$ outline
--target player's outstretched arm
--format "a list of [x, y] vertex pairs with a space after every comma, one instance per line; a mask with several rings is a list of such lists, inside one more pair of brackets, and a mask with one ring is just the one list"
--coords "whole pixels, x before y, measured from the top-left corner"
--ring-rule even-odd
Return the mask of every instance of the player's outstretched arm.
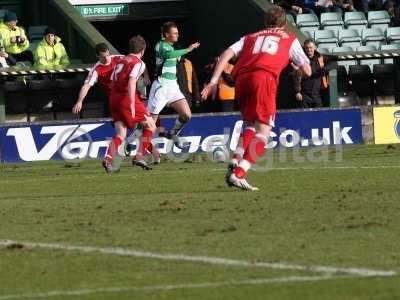
[[209, 95], [213, 94], [213, 93], [217, 86], [218, 81], [227, 64], [235, 55], [234, 51], [232, 49], [228, 48], [220, 57], [220, 58], [214, 70], [213, 75], [210, 82], [204, 88], [201, 94], [203, 101], [207, 99]]
[[132, 117], [135, 117], [135, 105], [136, 89], [137, 81], [136, 77], [131, 77], [129, 78], [128, 87], [128, 94], [130, 101], [130, 105], [131, 109]]
[[161, 49], [160, 54], [160, 56], [164, 59], [172, 59], [180, 57], [185, 55], [200, 47], [200, 43], [196, 42], [198, 43], [191, 44], [188, 48], [179, 50], [174, 50], [167, 48]]
[[81, 111], [83, 102], [87, 95], [91, 87], [92, 86], [88, 83], [86, 83], [81, 87], [80, 92], [78, 98], [78, 99], [72, 109], [73, 114], [77, 114]]

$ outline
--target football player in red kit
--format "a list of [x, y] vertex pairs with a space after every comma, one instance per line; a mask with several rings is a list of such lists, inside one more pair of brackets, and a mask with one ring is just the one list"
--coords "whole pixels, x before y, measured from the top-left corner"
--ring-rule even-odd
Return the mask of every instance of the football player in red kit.
[[258, 188], [251, 186], [245, 178], [246, 173], [264, 153], [266, 144], [275, 121], [277, 88], [281, 71], [291, 62], [302, 70], [305, 76], [312, 75], [309, 60], [305, 54], [295, 34], [286, 31], [286, 17], [285, 12], [280, 6], [274, 6], [265, 13], [265, 25], [266, 29], [243, 37], [224, 52], [216, 66], [212, 79], [202, 92], [202, 96], [205, 100], [215, 89], [224, 68], [228, 61], [234, 57], [238, 59], [232, 74], [235, 80], [236, 95], [239, 100], [242, 117], [246, 125], [245, 129], [241, 136], [241, 141], [236, 149], [234, 158], [231, 165], [232, 170], [227, 177], [227, 182], [230, 186], [234, 186], [244, 190], [258, 190]]
[[146, 67], [144, 62], [141, 59], [144, 54], [146, 46], [145, 40], [140, 36], [135, 36], [129, 40], [129, 54], [120, 61], [115, 67], [111, 77], [112, 81], [112, 87], [110, 97], [110, 109], [116, 133], [108, 149], [105, 157], [103, 161], [103, 166], [108, 173], [117, 172], [119, 168], [113, 165], [113, 160], [118, 151], [119, 146], [126, 137], [127, 129], [132, 129], [139, 123], [143, 128], [143, 134], [142, 134], [139, 148], [132, 163], [148, 170], [150, 169], [144, 158], [145, 149], [149, 148], [154, 131], [156, 127], [154, 122], [140, 98], [140, 94], [137, 88], [137, 81], [143, 73]]
[[118, 63], [124, 56], [120, 55], [111, 55], [109, 51], [109, 47], [104, 43], [100, 43], [95, 46], [96, 54], [98, 58], [98, 62], [93, 66], [88, 75], [80, 91], [78, 99], [72, 110], [76, 115], [81, 111], [83, 102], [88, 93], [90, 89], [94, 84], [98, 83], [105, 92], [110, 99], [111, 89], [111, 75], [115, 67]]

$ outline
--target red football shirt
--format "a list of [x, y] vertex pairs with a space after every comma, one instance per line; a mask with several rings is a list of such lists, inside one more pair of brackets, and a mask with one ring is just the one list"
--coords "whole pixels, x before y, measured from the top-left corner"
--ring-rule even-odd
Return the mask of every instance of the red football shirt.
[[233, 75], [235, 78], [244, 73], [263, 70], [273, 75], [277, 81], [281, 72], [289, 63], [291, 61], [296, 65], [300, 67], [309, 62], [309, 61], [294, 33], [288, 33], [281, 29], [273, 28], [257, 32], [246, 36], [230, 47], [235, 53], [238, 58], [238, 60], [233, 71]]
[[99, 62], [96, 63], [91, 70], [88, 75], [84, 83], [88, 83], [91, 87], [92, 86], [98, 82], [102, 89], [106, 92], [108, 96], [110, 96], [111, 90], [111, 76], [113, 71], [115, 67], [124, 56], [116, 55], [115, 56], [111, 56], [111, 62], [108, 64], [102, 64]]
[[[112, 94], [118, 94], [122, 96], [128, 96], [128, 83], [130, 78], [133, 77], [137, 79], [142, 75], [146, 67], [144, 62], [140, 58], [133, 54], [131, 54], [126, 56], [116, 65], [113, 73], [111, 77], [112, 83]], [[137, 96], [140, 97], [139, 91], [137, 89], [136, 92]]]

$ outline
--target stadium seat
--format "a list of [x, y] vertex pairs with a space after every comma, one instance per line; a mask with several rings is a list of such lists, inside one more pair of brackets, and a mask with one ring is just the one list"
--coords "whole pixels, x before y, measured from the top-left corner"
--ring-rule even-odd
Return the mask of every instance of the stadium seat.
[[58, 101], [55, 107], [56, 112], [63, 111], [70, 111], [78, 97], [79, 92], [81, 87], [83, 83], [83, 80], [76, 78], [72, 78], [70, 79], [56, 79], [56, 82], [58, 90]]
[[383, 44], [385, 44], [386, 40], [384, 33], [380, 28], [368, 28], [362, 31], [362, 40], [365, 46], [374, 46], [378, 48]]
[[349, 67], [349, 77], [351, 81], [351, 84], [356, 93], [361, 97], [371, 97], [371, 103], [373, 103], [375, 99], [374, 87], [373, 76], [370, 68], [366, 65], [357, 65]]
[[387, 41], [389, 44], [393, 43], [400, 42], [400, 27], [389, 27], [386, 32], [386, 37]]
[[32, 65], [33, 64], [29, 61], [20, 61], [16, 63], [17, 66], [24, 67], [31, 67]]
[[331, 49], [337, 47], [337, 38], [335, 32], [331, 30], [316, 30], [315, 33], [314, 38], [318, 46], [318, 47]]
[[319, 22], [318, 17], [313, 14], [299, 14], [301, 15], [297, 15], [296, 22], [298, 28], [300, 29], [306, 27], [318, 29], [320, 25]]
[[46, 25], [42, 25], [38, 26], [30, 26], [28, 29], [28, 34], [30, 41], [36, 40], [40, 40], [43, 38], [44, 34], [45, 31], [48, 26]]
[[395, 66], [392, 64], [378, 64], [373, 66], [373, 73], [375, 78], [376, 94], [379, 95], [394, 95], [395, 91]]
[[347, 29], [354, 29], [358, 31], [361, 36], [361, 34], [362, 30], [366, 28], [368, 23], [366, 19], [365, 14], [362, 12], [346, 12], [344, 15], [344, 22]]
[[27, 100], [27, 116], [28, 122], [30, 122], [32, 113], [45, 111], [52, 110], [54, 119], [56, 119], [56, 115], [54, 110], [58, 95], [57, 90], [57, 84], [55, 81], [46, 79], [40, 80], [37, 79], [28, 81], [29, 96]]
[[[400, 50], [400, 44], [396, 43], [395, 44], [385, 45], [381, 45], [380, 51], [381, 50]], [[384, 64], [393, 64], [394, 62], [393, 58], [387, 58], [383, 60]]]
[[335, 32], [331, 30], [316, 30], [314, 34], [315, 41], [318, 43], [337, 43], [338, 41], [337, 37]]
[[345, 46], [351, 47], [354, 49], [355, 49], [360, 46], [361, 46], [361, 38], [359, 35], [358, 31], [353, 29], [347, 29], [339, 31], [339, 44], [344, 47]]
[[332, 51], [328, 48], [321, 47], [317, 48], [317, 52], [323, 54], [330, 54], [331, 52]]
[[[338, 61], [338, 66], [342, 66], [346, 69], [347, 73], [349, 70], [349, 66], [356, 65], [357, 65], [357, 60], [347, 60], [345, 61]], [[332, 49], [332, 53], [334, 54], [346, 52], [353, 52], [354, 50], [353, 48], [349, 47], [334, 47], [336, 48]]]
[[343, 29], [344, 21], [343, 23], [342, 17], [340, 13], [336, 13], [332, 12], [333, 13], [322, 13], [320, 18], [321, 20], [321, 26], [323, 29], [338, 30]]
[[6, 102], [6, 113], [13, 114], [22, 114], [26, 113], [27, 108], [27, 104], [28, 98], [26, 93], [27, 89], [26, 83], [20, 80], [11, 80], [9, 81], [4, 81], [3, 85], [4, 89], [5, 96]]
[[3, 21], [4, 15], [6, 14], [7, 10], [1, 9], [0, 10], [0, 21]]
[[386, 29], [389, 25], [390, 21], [390, 17], [387, 11], [383, 10], [381, 11], [369, 11], [368, 14], [368, 22], [371, 28], [375, 28], [378, 27], [382, 29]]
[[296, 23], [292, 15], [290, 14], [286, 14], [286, 18], [288, 23], [293, 25], [294, 27], [296, 24]]
[[346, 70], [345, 66], [341, 65], [338, 65], [337, 72], [337, 85], [338, 91], [339, 93], [343, 93], [347, 91], [349, 87], [349, 83], [348, 70]]
[[29, 46], [29, 48], [32, 52], [35, 51], [40, 41], [38, 40], [34, 40], [36, 41], [31, 42]]
[[[363, 65], [365, 65], [369, 67], [372, 73], [373, 68], [373, 65], [382, 63], [380, 59], [362, 59], [364, 60], [360, 60], [360, 64]], [[357, 48], [357, 52], [373, 52], [377, 51], [377, 47], [373, 46], [361, 46]]]
[[70, 59], [70, 64], [72, 65], [76, 65], [83, 64], [83, 61], [81, 59], [75, 58], [74, 59]]

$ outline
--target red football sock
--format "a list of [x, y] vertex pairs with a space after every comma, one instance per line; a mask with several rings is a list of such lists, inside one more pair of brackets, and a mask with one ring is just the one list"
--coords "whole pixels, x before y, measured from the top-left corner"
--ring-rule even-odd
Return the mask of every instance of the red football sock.
[[138, 151], [137, 155], [142, 155], [144, 154], [146, 149], [148, 149], [151, 143], [153, 132], [152, 131], [148, 129], [144, 129], [141, 138], [140, 146]]
[[112, 161], [114, 156], [114, 154], [118, 152], [118, 149], [122, 142], [121, 138], [118, 136], [114, 136], [111, 143], [108, 148], [105, 158], [107, 160]]
[[260, 134], [256, 134], [254, 138], [252, 139], [245, 152], [243, 158], [239, 163], [238, 167], [234, 169], [234, 174], [239, 178], [244, 178], [246, 173], [251, 167], [251, 166], [255, 164], [260, 157], [262, 157], [265, 152], [265, 146], [267, 143], [267, 137]]
[[252, 127], [247, 127], [242, 134], [241, 133], [240, 139], [232, 158], [233, 160], [240, 161], [243, 157], [246, 150], [251, 141], [254, 137], [256, 133], [254, 128]]
[[146, 149], [149, 153], [152, 153], [153, 151], [153, 146], [151, 142]]
[[243, 159], [248, 161], [251, 165], [255, 164], [260, 157], [262, 157], [265, 152], [265, 147], [267, 143], [267, 137], [260, 134], [256, 134], [254, 138], [251, 141], [248, 147], [245, 152]]
[[242, 132], [243, 139], [243, 143], [242, 147], [245, 153], [253, 138], [255, 137], [256, 133], [255, 129], [252, 127], [247, 127], [243, 133]]

